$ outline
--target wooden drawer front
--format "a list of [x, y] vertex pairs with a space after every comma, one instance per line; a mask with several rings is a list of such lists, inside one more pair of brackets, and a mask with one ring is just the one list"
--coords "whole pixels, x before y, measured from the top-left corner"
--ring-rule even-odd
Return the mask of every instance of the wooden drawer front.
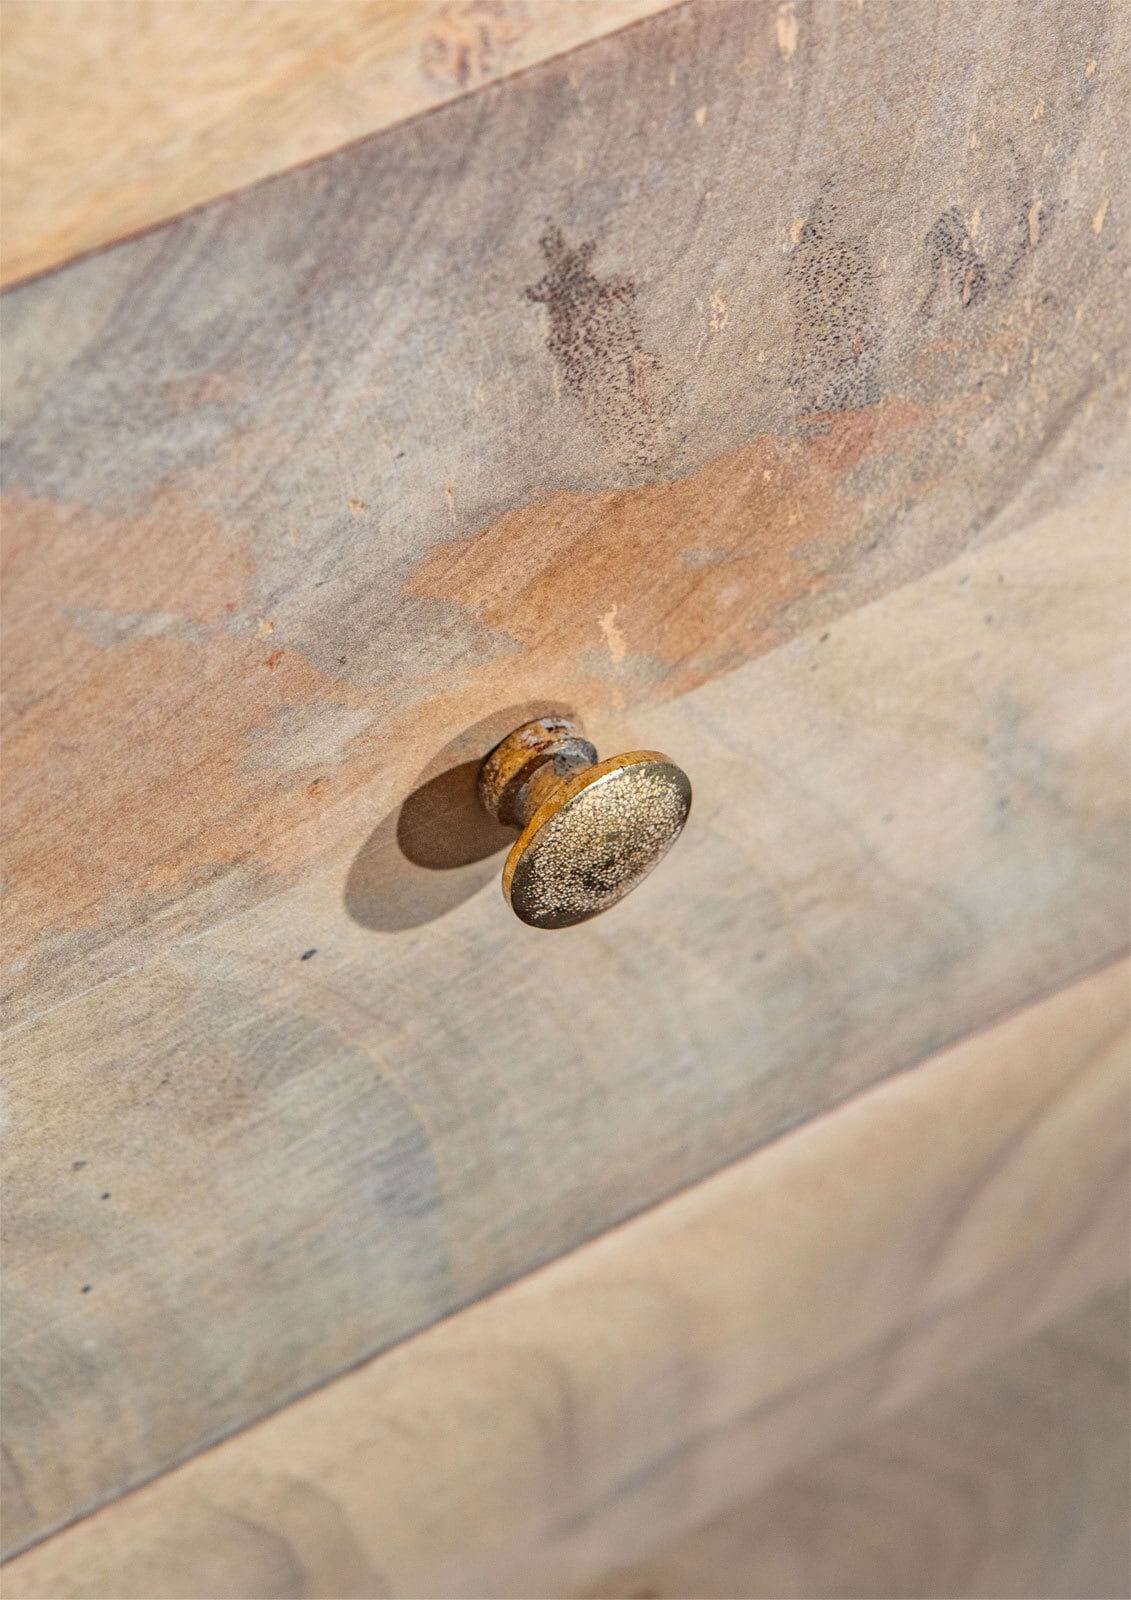
[[[6, 1266], [11, 1545], [29, 1540], [964, 1034], [1110, 960], [1128, 946], [1124, 545], [1120, 464], [1127, 383], [1121, 216], [1113, 198], [1130, 11], [1104, 5], [868, 6], [694, 2], [5, 293], [5, 602], [10, 1140]], [[527, 714], [574, 710], [603, 749], [667, 748], [697, 786], [692, 826], [664, 869], [610, 917], [558, 938], [519, 927], [498, 896], [496, 838], [443, 862], [406, 847], [406, 803], [429, 784], [441, 843], [482, 753]]]

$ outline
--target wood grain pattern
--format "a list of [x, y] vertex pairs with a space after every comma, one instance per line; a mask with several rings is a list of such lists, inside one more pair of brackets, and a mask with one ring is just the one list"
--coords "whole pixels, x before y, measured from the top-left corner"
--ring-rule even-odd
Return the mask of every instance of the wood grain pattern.
[[441, 872], [410, 864], [386, 823], [359, 855], [25, 1026], [8, 1038], [4, 1319], [6, 1445], [22, 1492], [6, 1496], [8, 1539], [31, 1538], [689, 1183], [867, 1085], [1128, 947], [1125, 538], [1117, 505], [1103, 501], [1030, 527], [658, 709], [590, 724], [600, 748], [667, 748], [693, 773], [698, 800], [689, 830], [661, 870], [615, 911], [559, 938], [522, 927], [501, 903], [498, 855]]
[[661, 1529], [670, 1540], [851, 1433], [900, 1411], [949, 1373], [961, 1372], [1126, 1279], [1128, 1258], [1127, 1127], [1128, 964], [1124, 961], [941, 1055], [354, 1372], [30, 1551], [6, 1570], [7, 1596], [563, 1595], [654, 1549]]
[[0, 283], [36, 273], [365, 136], [655, 12], [674, 0], [380, 0], [241, 0], [237, 6], [209, 0], [6, 0], [0, 14], [0, 197], [5, 221], [0, 246]]
[[[1107, 152], [1119, 146], [1130, 15], [1126, 8], [798, 6], [695, 2], [5, 295], [5, 804], [10, 1040], [4, 1346], [11, 1544], [34, 1538], [967, 1032], [1111, 959], [1128, 945], [1123, 454], [1126, 375], [1123, 218]], [[460, 786], [489, 745], [527, 716], [573, 709], [602, 748], [666, 748], [697, 786], [693, 828], [658, 876], [609, 917], [553, 943], [507, 919], [483, 827], [468, 849]]]
[[942, 1597], [1117, 1600], [1131, 1592], [1131, 1454], [1127, 1291], [1123, 1289], [1100, 1299], [977, 1373], [943, 1385], [923, 1402], [836, 1448], [694, 1534], [587, 1589], [589, 1597], [676, 1597], [811, 1600], [825, 1596], [938, 1600]]
[[697, 0], [4, 296], [6, 777], [8, 1014], [24, 1020], [314, 875], [357, 846], [441, 749], [499, 711], [539, 703], [595, 716], [661, 704], [1052, 508], [1091, 496], [1105, 467], [1123, 467], [1127, 379], [1124, 219], [1109, 157], [1122, 136], [1131, 10], [1116, 4], [914, 7], [802, 3], [781, 38], [775, 8], [750, 0]]

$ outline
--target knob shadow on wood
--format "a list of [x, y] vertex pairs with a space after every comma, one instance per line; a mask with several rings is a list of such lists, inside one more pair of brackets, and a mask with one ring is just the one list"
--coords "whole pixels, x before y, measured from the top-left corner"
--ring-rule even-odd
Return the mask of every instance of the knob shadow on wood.
[[475, 789], [485, 754], [518, 723], [549, 712], [545, 701], [504, 708], [477, 722], [440, 749], [422, 770], [408, 795], [385, 815], [362, 845], [349, 868], [344, 896], [346, 911], [355, 922], [374, 932], [400, 932], [428, 924], [456, 909], [498, 876], [498, 855], [513, 845], [517, 831], [485, 813]]
[[419, 786], [404, 802], [396, 816], [396, 842], [404, 858], [411, 864], [433, 871], [449, 871], [483, 861], [513, 843], [513, 830], [488, 814], [478, 802], [477, 783], [482, 761], [473, 759], [446, 770]]

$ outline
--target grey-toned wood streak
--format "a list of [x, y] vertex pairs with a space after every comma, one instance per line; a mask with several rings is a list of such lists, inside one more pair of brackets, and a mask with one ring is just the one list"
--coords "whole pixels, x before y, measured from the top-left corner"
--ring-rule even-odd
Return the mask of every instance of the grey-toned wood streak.
[[26, 1553], [4, 1571], [8, 1597], [237, 1596], [559, 1596], [582, 1590], [616, 1565], [640, 1560], [850, 1435], [900, 1412], [948, 1376], [971, 1369], [1128, 1278], [1128, 965], [1125, 960], [935, 1057], [306, 1397]]
[[[1123, 218], [1114, 169], [1130, 13], [1123, 7], [696, 4], [4, 296], [7, 912], [11, 965], [5, 1275], [6, 1538], [21, 1545], [955, 1038], [1107, 961], [1127, 947], [1126, 641], [1121, 487]], [[493, 835], [462, 854], [461, 782], [502, 733], [545, 710], [576, 711], [601, 748], [670, 750], [696, 784], [692, 828], [660, 871], [615, 913], [557, 939], [515, 924], [498, 897]]]
[[[1113, 505], [1103, 502], [1033, 526], [660, 709], [588, 723], [598, 747], [676, 750], [697, 784], [691, 827], [661, 869], [618, 909], [560, 937], [524, 928], [501, 903], [498, 856], [445, 873], [409, 866], [383, 828], [362, 868], [342, 865], [54, 1011], [9, 1039], [4, 1278], [5, 1431], [16, 1484], [6, 1497], [6, 1536], [21, 1543], [617, 1221], [972, 1027], [1124, 949], [1128, 941], [1125, 537]], [[430, 924], [399, 926], [418, 881], [458, 902]]]
[[544, 699], [592, 711], [662, 702], [1080, 493], [1117, 453], [1126, 404], [1124, 208], [1118, 185], [1130, 12], [1121, 4], [904, 5], [698, 0], [4, 296], [7, 916], [9, 1015], [24, 1019], [289, 886], [361, 839], [440, 747], [495, 710]]
[[1119, 1600], [1131, 1593], [1131, 1439], [1129, 1433], [1128, 1295], [1125, 1288], [1101, 1299], [975, 1375], [946, 1384], [922, 1403], [828, 1453], [802, 1471], [633, 1568], [611, 1575], [585, 1591], [594, 1597], [723, 1597], [814, 1600], [824, 1596], [938, 1600], [942, 1597]]

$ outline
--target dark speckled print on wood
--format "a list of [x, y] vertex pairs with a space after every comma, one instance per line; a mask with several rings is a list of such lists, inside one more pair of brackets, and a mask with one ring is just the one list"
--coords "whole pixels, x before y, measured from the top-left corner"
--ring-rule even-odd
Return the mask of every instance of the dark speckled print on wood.
[[792, 248], [785, 264], [785, 278], [794, 318], [789, 379], [790, 392], [802, 413], [825, 413], [876, 405], [881, 397], [879, 371], [884, 344], [877, 262], [867, 232], [848, 197], [838, 203], [828, 184], [791, 232]]
[[548, 269], [543, 279], [526, 290], [529, 299], [546, 307], [549, 324], [547, 345], [567, 389], [578, 398], [587, 421], [598, 434], [617, 445], [626, 464], [642, 464], [654, 460], [657, 423], [663, 386], [662, 365], [656, 354], [643, 348], [635, 307], [636, 287], [634, 279], [601, 280], [591, 269], [597, 241], [585, 240], [574, 249], [568, 247], [559, 228], [551, 227], [541, 241]]

